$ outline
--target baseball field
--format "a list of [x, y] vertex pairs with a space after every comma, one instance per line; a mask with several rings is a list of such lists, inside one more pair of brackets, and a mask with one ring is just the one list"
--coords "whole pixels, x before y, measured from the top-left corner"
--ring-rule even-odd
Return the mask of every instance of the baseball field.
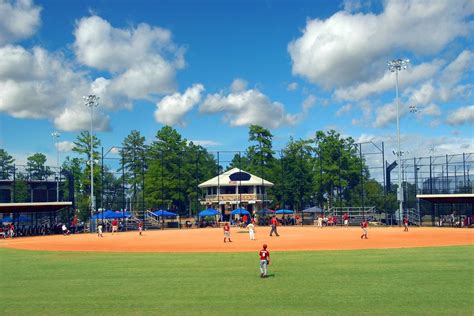
[[[245, 314], [268, 315], [349, 315], [353, 314], [390, 315], [472, 315], [474, 308], [474, 230], [445, 228], [413, 228], [407, 233], [401, 228], [370, 228], [368, 240], [360, 240], [360, 228], [351, 228], [279, 227], [280, 237], [268, 237], [269, 227], [257, 227], [256, 241], [250, 241], [246, 232], [237, 228], [231, 230], [232, 243], [223, 243], [222, 229], [203, 229], [148, 231], [141, 237], [135, 232], [114, 234], [106, 233], [102, 239], [93, 234], [34, 237], [0, 240], [0, 261], [2, 280], [0, 300], [5, 315], [32, 315], [106, 314], [111, 315], [141, 314], [164, 315], [224, 315]], [[272, 258], [268, 278], [260, 279], [258, 252], [263, 243], [267, 243]]]

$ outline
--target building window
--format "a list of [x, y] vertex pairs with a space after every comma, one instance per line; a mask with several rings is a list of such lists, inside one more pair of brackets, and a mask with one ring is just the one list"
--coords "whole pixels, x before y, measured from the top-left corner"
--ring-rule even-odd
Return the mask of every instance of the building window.
[[243, 186], [239, 187], [239, 193], [247, 194], [252, 193], [253, 193], [253, 187], [249, 186]]
[[236, 192], [236, 187], [230, 186], [220, 187], [221, 194], [235, 194]]

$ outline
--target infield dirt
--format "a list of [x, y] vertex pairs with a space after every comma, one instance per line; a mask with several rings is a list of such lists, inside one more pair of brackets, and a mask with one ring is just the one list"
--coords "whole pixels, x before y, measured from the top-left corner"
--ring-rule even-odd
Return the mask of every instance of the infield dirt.
[[263, 243], [267, 243], [271, 251], [296, 251], [337, 250], [426, 247], [435, 246], [474, 245], [474, 229], [446, 228], [410, 228], [410, 232], [403, 232], [403, 227], [378, 227], [369, 229], [369, 239], [360, 239], [361, 229], [356, 227], [345, 228], [339, 227], [329, 227], [321, 229], [314, 227], [296, 227], [278, 227], [280, 237], [269, 237], [270, 227], [257, 227], [256, 241], [249, 240], [248, 232], [243, 229], [232, 227], [231, 232], [232, 243], [224, 243], [222, 228], [158, 230], [145, 231], [141, 237], [137, 231], [123, 232], [113, 234], [105, 233], [103, 238], [99, 238], [96, 234], [81, 234], [65, 236], [60, 235], [28, 237], [0, 240], [0, 248], [9, 248], [31, 250], [54, 251], [83, 251], [106, 252], [241, 252], [258, 251]]

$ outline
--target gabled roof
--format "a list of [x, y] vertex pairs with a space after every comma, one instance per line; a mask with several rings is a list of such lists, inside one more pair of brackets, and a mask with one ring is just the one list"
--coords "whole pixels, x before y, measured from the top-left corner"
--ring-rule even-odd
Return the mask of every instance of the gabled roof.
[[[233, 168], [217, 176], [198, 185], [201, 188], [221, 186], [247, 186], [262, 185], [262, 182], [265, 187], [273, 186], [273, 183], [272, 183], [257, 176], [251, 174], [241, 169], [237, 168]], [[247, 180], [231, 180], [238, 176], [242, 175], [248, 175], [251, 177]]]

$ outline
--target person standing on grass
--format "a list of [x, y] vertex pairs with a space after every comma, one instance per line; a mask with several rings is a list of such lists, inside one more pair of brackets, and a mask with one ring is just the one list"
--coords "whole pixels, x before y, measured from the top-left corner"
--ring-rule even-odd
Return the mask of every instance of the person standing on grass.
[[271, 237], [274, 232], [278, 238], [279, 235], [277, 231], [278, 220], [277, 219], [275, 215], [274, 215], [271, 220], [271, 228], [270, 235]]
[[407, 217], [404, 217], [403, 221], [404, 227], [404, 232], [408, 232], [408, 228], [409, 222]]
[[260, 269], [261, 273], [260, 277], [262, 278], [266, 278], [267, 276], [267, 272], [268, 272], [267, 268], [270, 263], [270, 254], [268, 250], [267, 249], [267, 244], [263, 244], [263, 249], [261, 249], [259, 253], [260, 261]]
[[255, 234], [254, 236], [255, 231], [255, 227], [253, 223], [249, 223], [246, 228], [249, 232], [250, 241], [251, 240], [255, 240]]
[[360, 223], [362, 224], [360, 224], [363, 231], [363, 234], [361, 235], [361, 239], [366, 238], [364, 239], [368, 239], [368, 223], [367, 219], [365, 219]]
[[226, 222], [223, 228], [224, 234], [224, 243], [226, 242], [226, 238], [230, 241], [228, 242], [232, 242], [230, 238], [230, 226], [228, 222]]

